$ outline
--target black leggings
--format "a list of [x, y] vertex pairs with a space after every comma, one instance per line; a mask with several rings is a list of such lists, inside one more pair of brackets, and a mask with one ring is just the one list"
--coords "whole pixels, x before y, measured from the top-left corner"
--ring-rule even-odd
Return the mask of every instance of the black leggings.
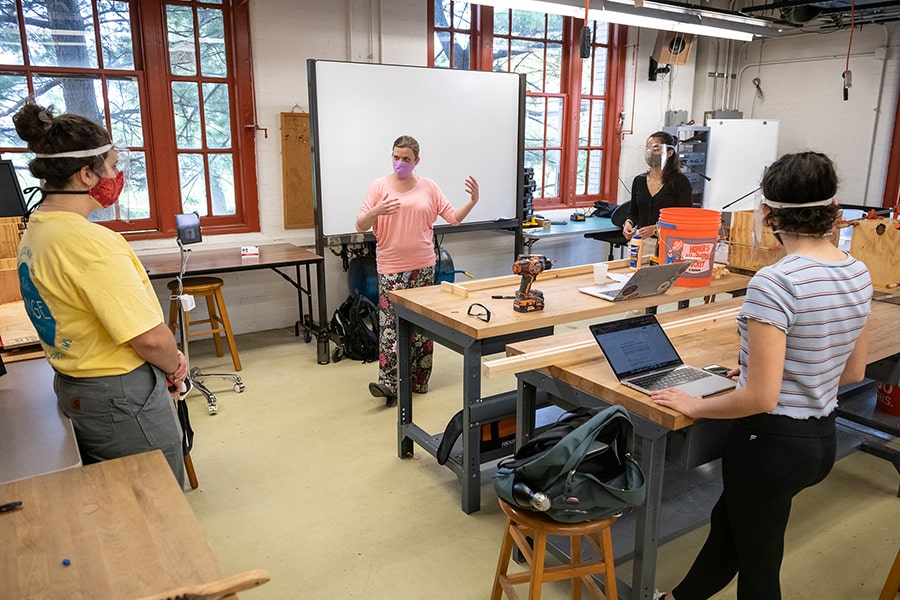
[[741, 600], [777, 600], [781, 599], [780, 572], [784, 547], [784, 536], [794, 495], [824, 479], [834, 464], [836, 448], [835, 418], [833, 413], [828, 417], [800, 420], [782, 416], [763, 414], [735, 420], [724, 447], [722, 466], [724, 489], [712, 512], [708, 538], [685, 578], [672, 592], [676, 600], [700, 600], [710, 598], [738, 575], [737, 598]]

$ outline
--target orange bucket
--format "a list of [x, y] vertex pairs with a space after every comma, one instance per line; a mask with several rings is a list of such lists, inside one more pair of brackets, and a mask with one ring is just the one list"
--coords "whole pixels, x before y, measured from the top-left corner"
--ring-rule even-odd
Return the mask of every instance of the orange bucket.
[[704, 287], [710, 284], [712, 278], [715, 250], [721, 225], [721, 215], [719, 211], [697, 208], [676, 207], [661, 209], [658, 225], [659, 237], [659, 263], [665, 264], [693, 259], [693, 265], [673, 284], [685, 287]]
[[900, 385], [894, 385], [883, 382], [877, 382], [876, 391], [876, 409], [882, 412], [892, 415], [900, 417]]

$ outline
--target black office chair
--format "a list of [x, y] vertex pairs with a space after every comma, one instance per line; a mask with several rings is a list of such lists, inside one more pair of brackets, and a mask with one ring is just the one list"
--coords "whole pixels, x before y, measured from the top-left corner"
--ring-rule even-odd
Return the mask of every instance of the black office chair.
[[609, 250], [608, 261], [614, 260], [614, 248], [618, 247], [623, 248], [628, 245], [629, 239], [625, 238], [621, 231], [630, 211], [630, 200], [624, 203], [616, 206], [610, 217], [612, 224], [618, 228], [618, 231], [612, 232], [606, 232], [586, 233], [583, 237], [605, 242], [609, 244]]

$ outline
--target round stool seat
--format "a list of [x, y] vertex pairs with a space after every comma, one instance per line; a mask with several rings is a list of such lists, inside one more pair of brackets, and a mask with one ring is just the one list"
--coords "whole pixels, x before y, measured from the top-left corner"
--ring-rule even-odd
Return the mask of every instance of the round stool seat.
[[582, 535], [597, 533], [611, 526], [615, 521], [616, 517], [600, 520], [577, 523], [565, 523], [553, 520], [544, 513], [519, 507], [500, 500], [501, 510], [506, 514], [508, 518], [523, 526], [536, 531], [542, 531], [549, 535], [565, 536]]
[[[195, 277], [182, 278], [182, 282], [185, 293], [198, 293], [204, 291], [210, 291], [225, 284], [221, 278], [215, 277], [199, 276]], [[179, 284], [177, 280], [172, 280], [167, 283], [167, 287], [172, 293], [177, 293], [179, 288]]]
[[[512, 586], [525, 583], [530, 583], [529, 599], [540, 600], [543, 583], [568, 579], [572, 581], [572, 599], [580, 600], [583, 586], [597, 599], [617, 599], [617, 589], [612, 548], [611, 527], [617, 517], [578, 523], [557, 522], [542, 513], [521, 508], [499, 499], [501, 510], [508, 516], [490, 600], [500, 600], [505, 592], [511, 598], [519, 598]], [[570, 563], [556, 566], [545, 567], [548, 534], [569, 538]], [[507, 574], [514, 544], [525, 558], [527, 569], [519, 573]], [[587, 561], [582, 559], [581, 544], [582, 536], [588, 541], [598, 556], [597, 560]], [[605, 595], [591, 575], [603, 573], [605, 582]]]

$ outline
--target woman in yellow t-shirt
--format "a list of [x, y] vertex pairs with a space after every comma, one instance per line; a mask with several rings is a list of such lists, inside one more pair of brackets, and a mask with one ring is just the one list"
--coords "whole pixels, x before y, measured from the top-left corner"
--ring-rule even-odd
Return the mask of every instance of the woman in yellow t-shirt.
[[117, 168], [118, 153], [105, 129], [83, 116], [72, 114], [56, 115], [29, 99], [13, 118], [17, 132], [35, 155], [29, 166], [33, 175], [42, 181], [40, 202], [30, 209], [28, 226], [20, 245], [18, 259], [20, 286], [27, 312], [38, 333], [45, 355], [56, 372], [55, 387], [61, 411], [72, 420], [83, 462], [89, 463], [156, 449], [162, 450], [180, 484], [184, 479], [182, 435], [166, 379], [180, 388], [187, 374], [185, 360], [163, 318], [162, 309], [142, 265], [121, 235], [87, 219], [91, 212], [115, 204], [124, 184], [124, 173]]

